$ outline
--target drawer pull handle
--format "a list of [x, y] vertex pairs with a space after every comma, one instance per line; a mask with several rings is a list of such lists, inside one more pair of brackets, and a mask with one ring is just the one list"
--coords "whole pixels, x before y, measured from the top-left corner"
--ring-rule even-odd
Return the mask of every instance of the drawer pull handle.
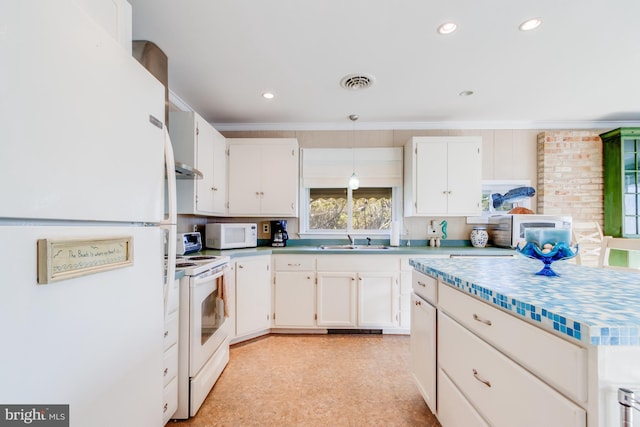
[[419, 281], [417, 282], [419, 286], [426, 287], [426, 284], [422, 282]]
[[168, 332], [170, 331], [165, 331], [164, 334], [165, 339], [168, 335], [170, 333]]
[[167, 411], [168, 409], [168, 403], [165, 403], [163, 407], [163, 413]]
[[163, 372], [163, 376], [166, 376], [168, 373], [168, 368], [165, 368]]
[[297, 267], [302, 265], [299, 263], [288, 263], [288, 266], [295, 266]]
[[481, 318], [476, 314], [474, 312], [473, 317], [473, 319], [477, 321], [485, 324], [491, 327], [492, 323], [490, 320], [486, 320]]
[[474, 378], [478, 381], [482, 383], [486, 386], [490, 388], [491, 387], [491, 383], [490, 382], [479, 377], [478, 373], [476, 369], [472, 369]]

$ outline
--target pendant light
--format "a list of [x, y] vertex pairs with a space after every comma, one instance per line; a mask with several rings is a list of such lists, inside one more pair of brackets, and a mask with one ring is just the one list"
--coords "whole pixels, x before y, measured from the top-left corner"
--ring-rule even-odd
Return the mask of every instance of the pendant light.
[[359, 179], [355, 173], [355, 150], [354, 146], [355, 140], [355, 122], [358, 120], [359, 116], [355, 114], [351, 114], [349, 117], [353, 124], [352, 137], [352, 169], [353, 173], [349, 179], [348, 185], [351, 190], [357, 190], [359, 187]]

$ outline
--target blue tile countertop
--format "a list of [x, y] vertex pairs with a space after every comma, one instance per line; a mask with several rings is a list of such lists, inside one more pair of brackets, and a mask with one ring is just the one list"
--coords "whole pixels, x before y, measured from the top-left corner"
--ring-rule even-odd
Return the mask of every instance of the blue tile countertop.
[[553, 263], [553, 269], [561, 276], [549, 277], [535, 275], [543, 266], [541, 261], [520, 257], [510, 259], [431, 259], [410, 258], [410, 264], [417, 270], [437, 278], [449, 285], [561, 336], [570, 341], [578, 341], [583, 345], [640, 345], [640, 273], [581, 266], [561, 261]]

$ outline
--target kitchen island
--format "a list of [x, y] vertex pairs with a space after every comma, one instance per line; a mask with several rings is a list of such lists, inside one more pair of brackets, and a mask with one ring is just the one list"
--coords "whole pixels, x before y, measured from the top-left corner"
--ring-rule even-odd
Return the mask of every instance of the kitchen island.
[[[429, 304], [438, 315], [432, 326], [438, 328], [425, 336], [434, 337], [437, 347], [432, 369], [426, 369], [426, 382], [437, 380], [430, 388], [416, 379], [425, 399], [445, 427], [461, 422], [471, 425], [536, 425], [619, 426], [618, 386], [640, 390], [640, 274], [578, 266], [565, 262], [554, 263], [553, 268], [561, 276], [549, 277], [534, 275], [543, 265], [539, 261], [518, 257], [513, 259], [445, 259], [411, 258], [410, 263], [414, 268], [414, 307]], [[412, 321], [412, 350], [420, 347], [414, 329]], [[420, 298], [421, 290], [430, 288], [432, 298]], [[421, 367], [411, 366], [415, 376]]]

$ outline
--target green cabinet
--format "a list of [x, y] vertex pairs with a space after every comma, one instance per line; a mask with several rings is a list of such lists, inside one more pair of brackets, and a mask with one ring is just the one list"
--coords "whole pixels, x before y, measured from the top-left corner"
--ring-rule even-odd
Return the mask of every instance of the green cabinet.
[[[603, 143], [604, 191], [604, 234], [616, 237], [640, 238], [640, 128], [620, 128], [600, 135]], [[622, 266], [630, 262], [634, 264], [636, 260], [619, 259]]]

